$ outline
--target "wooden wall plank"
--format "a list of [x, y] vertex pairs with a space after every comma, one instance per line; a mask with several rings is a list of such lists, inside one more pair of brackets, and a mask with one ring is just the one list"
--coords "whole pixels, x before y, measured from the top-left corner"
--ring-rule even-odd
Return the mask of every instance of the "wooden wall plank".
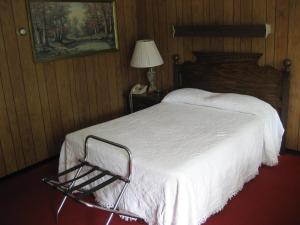
[[[183, 25], [187, 25], [192, 23], [192, 4], [191, 0], [185, 0], [182, 6], [182, 21]], [[182, 57], [186, 60], [190, 60], [192, 59], [192, 55], [193, 39], [190, 37], [185, 37], [187, 38], [183, 38], [183, 53]]]
[[6, 169], [5, 160], [4, 160], [2, 147], [1, 140], [0, 141], [0, 163], [1, 161], [0, 166], [0, 177], [1, 177], [7, 174], [8, 173]]
[[[210, 24], [214, 24], [221, 25], [224, 23], [224, 1], [222, 0], [211, 0], [210, 3]], [[210, 49], [214, 51], [223, 51], [224, 49], [224, 38], [222, 37], [211, 37], [210, 40]]]
[[[177, 42], [177, 40], [170, 35], [168, 35], [168, 55], [166, 56], [169, 60], [168, 61], [168, 70], [169, 78], [167, 84], [163, 84], [165, 85], [167, 85], [162, 88], [171, 89], [173, 85], [173, 75], [172, 77], [173, 71], [173, 61], [172, 59], [173, 55], [178, 53]], [[174, 25], [177, 23], [176, 18], [176, 2], [173, 0], [167, 0], [167, 4], [166, 8], [167, 12], [166, 11], [167, 19], [166, 17], [168, 27], [167, 28], [168, 31], [171, 32], [172, 26], [173, 25]]]
[[[116, 5], [116, 9], [119, 19], [118, 19], [119, 41], [119, 56], [117, 61], [119, 61], [120, 67], [120, 73], [118, 77], [119, 87], [121, 88], [122, 92], [120, 97], [124, 106], [123, 105], [123, 110], [125, 113], [128, 109], [127, 106], [128, 101], [127, 94], [128, 93], [131, 86], [128, 81], [129, 79], [129, 67], [128, 63], [130, 62], [127, 55], [128, 50], [128, 41], [129, 43], [125, 22], [123, 22], [127, 19], [124, 8], [125, 2], [122, 0], [117, 2], [119, 3]], [[146, 35], [147, 30], [146, 26], [146, 22], [147, 21], [143, 22], [144, 26], [143, 29], [143, 33], [137, 38], [142, 39], [146, 38], [147, 33]], [[144, 5], [141, 7], [145, 9]], [[142, 12], [136, 12], [137, 14]], [[122, 34], [126, 34], [127, 35], [122, 35]], [[132, 40], [135, 41], [137, 40]]]
[[[266, 23], [267, 1], [265, 0], [253, 0], [253, 4], [252, 21], [253, 24], [264, 24]], [[253, 38], [252, 41], [252, 52], [258, 53], [262, 53], [263, 55], [260, 59], [259, 63], [262, 65], [264, 65], [266, 60], [266, 50], [265, 48], [266, 40], [262, 38]]]
[[[204, 0], [203, 3], [203, 15], [204, 23], [205, 25], [209, 25], [210, 23], [210, 0]], [[208, 51], [209, 51], [211, 46], [210, 45], [210, 39], [209, 37], [205, 37], [204, 39], [203, 37], [203, 50]]]
[[[7, 102], [11, 104], [6, 104], [6, 108], [9, 122], [12, 135], [12, 143], [14, 143], [14, 150], [18, 169], [21, 169], [25, 167], [25, 162], [21, 141], [20, 133], [18, 125], [18, 119], [16, 109], [14, 103], [14, 92], [11, 84], [10, 73], [8, 67], [8, 63], [7, 61], [5, 45], [3, 37], [2, 28], [2, 24], [0, 24], [0, 65], [1, 63], [0, 69], [0, 73], [3, 87], [3, 91], [5, 102]], [[5, 145], [4, 144], [4, 148], [6, 148], [10, 149], [10, 147]], [[5, 141], [9, 141], [9, 139], [7, 140], [2, 140]], [[13, 150], [9, 150], [10, 152]]]
[[98, 57], [97, 71], [99, 71], [99, 78], [101, 78], [97, 80], [97, 85], [99, 85], [99, 95], [102, 107], [102, 117], [104, 121], [108, 120], [110, 117], [111, 108], [110, 101], [110, 94], [106, 85], [108, 82], [107, 77], [106, 62], [104, 57]]
[[64, 60], [59, 60], [54, 63], [57, 83], [57, 87], [60, 110], [62, 123], [63, 133], [67, 133], [71, 132], [74, 127], [74, 117], [72, 103], [70, 87], [69, 76], [69, 71], [67, 66], [65, 66], [67, 62]]
[[23, 156], [24, 156], [26, 165], [29, 165], [37, 161], [35, 150], [35, 146], [33, 141], [33, 137], [31, 123], [29, 114], [23, 77], [22, 71], [20, 63], [20, 57], [17, 42], [16, 32], [12, 8], [10, 0], [4, 0], [0, 2], [0, 17], [2, 24], [2, 30], [5, 44], [6, 48], [6, 53], [7, 59], [11, 82], [13, 88], [14, 94], [14, 102], [18, 118], [19, 127], [22, 144]]
[[122, 58], [124, 59], [124, 63], [123, 65], [127, 72], [123, 75], [127, 76], [127, 80], [125, 80], [125, 84], [126, 88], [125, 89], [127, 93], [132, 86], [138, 82], [139, 82], [139, 73], [138, 69], [130, 67], [130, 62], [131, 58], [137, 38], [137, 26], [136, 21], [134, 21], [126, 16], [127, 14], [131, 14], [136, 13], [136, 8], [132, 7], [135, 2], [128, 0], [123, 5], [123, 9], [121, 10], [125, 10], [123, 25], [124, 26], [126, 27], [125, 32], [125, 36], [123, 42], [123, 47], [124, 51], [122, 51]]
[[[0, 140], [1, 148], [3, 145], [3, 149], [0, 149], [1, 151], [0, 155], [1, 153], [0, 159], [2, 159], [1, 165], [3, 161], [3, 166], [0, 170], [2, 171], [6, 170], [10, 173], [15, 171], [18, 169], [15, 152], [13, 142], [10, 126], [8, 117], [7, 113], [6, 104], [4, 97], [3, 88], [1, 80], [0, 81], [0, 132]], [[5, 169], [4, 167], [5, 164]]]
[[73, 61], [72, 59], [68, 59], [66, 62], [66, 65], [68, 69], [69, 73], [69, 79], [70, 91], [72, 108], [74, 121], [74, 129], [80, 127], [80, 118], [78, 106], [78, 99], [76, 89], [76, 82], [77, 76], [74, 72]]
[[288, 147], [292, 149], [300, 149], [300, 139], [299, 135], [300, 119], [300, 104], [299, 106], [300, 93], [299, 89], [300, 83], [300, 33], [299, 26], [298, 24], [300, 20], [300, 1], [296, 0], [291, 0], [289, 6], [289, 19], [288, 50], [288, 54], [293, 63], [292, 70], [290, 93], [289, 111], [288, 128]]
[[[115, 71], [115, 67], [107, 67], [106, 75], [106, 79], [109, 87], [107, 90], [108, 94], [109, 94], [110, 112], [110, 117], [108, 118], [113, 118], [117, 117], [118, 113], [119, 99], [118, 97], [119, 93], [117, 87]], [[114, 57], [113, 53], [108, 53], [107, 55], [106, 53], [105, 61], [106, 65], [109, 65], [114, 64]]]
[[87, 89], [89, 101], [90, 120], [91, 124], [94, 124], [98, 122], [99, 116], [97, 101], [97, 91], [96, 82], [95, 82], [97, 74], [96, 73], [96, 65], [97, 61], [95, 57], [91, 56], [88, 56], [84, 58], [86, 66], [87, 84]]
[[[241, 24], [241, 0], [234, 0], [234, 16], [233, 23], [237, 25]], [[241, 38], [237, 38], [239, 37], [235, 38], [234, 39], [234, 52], [239, 52], [241, 49]]]
[[[230, 0], [226, 1], [226, 5], [224, 2], [224, 24], [227, 25], [234, 24], [234, 0]], [[229, 38], [224, 38], [224, 51], [231, 52], [235, 51], [234, 50], [234, 38], [233, 38], [227, 37]]]
[[83, 127], [86, 121], [90, 121], [90, 115], [89, 102], [88, 89], [86, 75], [86, 67], [85, 63], [84, 58], [76, 58], [74, 59], [73, 60], [73, 71], [75, 75], [76, 89], [78, 104], [80, 127]]
[[[44, 127], [40, 100], [39, 95], [38, 85], [37, 83], [35, 66], [33, 62], [29, 36], [24, 37], [19, 35], [17, 39], [18, 49], [20, 57], [21, 68], [20, 68], [23, 74], [23, 80], [25, 88], [26, 98], [31, 127], [35, 153], [38, 161], [46, 159], [48, 157], [47, 150], [47, 146]], [[26, 6], [24, 0], [13, 0], [12, 3], [13, 14], [16, 27], [27, 27], [26, 18], [27, 18], [26, 13], [19, 13], [21, 12], [26, 12]]]
[[275, 67], [280, 68], [281, 68], [282, 64], [282, 59], [284, 59], [287, 55], [288, 34], [289, 22], [289, 15], [288, 17], [289, 9], [289, 1], [283, 0], [277, 0], [276, 3], [276, 25], [275, 30], [276, 28], [275, 41]]
[[[167, 16], [167, 0], [160, 0], [159, 3], [158, 8], [160, 20], [159, 21], [159, 25], [160, 29], [159, 30], [160, 40], [159, 51], [164, 61], [164, 65], [160, 66], [161, 70], [161, 73], [157, 75], [158, 77], [161, 81], [161, 90], [163, 86], [164, 88], [168, 87], [169, 79], [170, 81], [169, 75], [170, 77], [169, 68], [169, 55], [168, 44], [168, 40], [171, 35], [170, 34], [170, 27], [168, 27]], [[165, 34], [169, 34], [170, 35], [165, 35]]]
[[274, 59], [275, 43], [276, 25], [275, 27], [276, 20], [275, 22], [276, 8], [276, 0], [267, 0], [267, 8], [266, 23], [270, 24], [271, 26], [272, 31], [268, 38], [267, 37], [265, 48], [266, 46], [266, 51], [265, 49], [266, 54], [265, 56], [266, 60], [266, 64], [274, 66]]
[[[203, 14], [204, 9], [203, 6], [204, 6], [203, 2], [205, 1], [201, 0], [192, 0], [192, 24], [196, 26], [199, 25], [203, 25], [204, 23], [204, 12]], [[192, 42], [193, 44], [192, 49], [197, 50], [201, 50], [205, 47], [204, 46], [203, 38], [195, 37]]]
[[39, 93], [41, 101], [41, 106], [43, 115], [44, 127], [46, 136], [47, 148], [48, 155], [53, 155], [57, 152], [56, 151], [54, 143], [54, 135], [52, 127], [51, 117], [50, 112], [50, 108], [48, 98], [45, 75], [44, 72], [44, 68], [42, 64], [36, 64], [36, 72], [39, 90]]
[[53, 146], [51, 146], [50, 152], [51, 156], [56, 154], [59, 152], [64, 136], [63, 124], [61, 116], [61, 112], [60, 110], [61, 108], [58, 93], [56, 75], [55, 66], [55, 62], [48, 62], [50, 63], [43, 64], [43, 72], [45, 80], [45, 85], [47, 92], [48, 101], [51, 121], [51, 126], [53, 133]]
[[124, 71], [121, 66], [121, 61], [117, 54], [114, 54], [113, 57], [113, 62], [115, 70], [114, 76], [115, 74], [116, 89], [118, 94], [117, 95], [118, 101], [118, 105], [116, 109], [116, 116], [122, 116], [124, 113], [127, 106], [127, 101], [125, 101], [124, 96], [122, 85], [122, 81], [123, 71]]
[[[145, 5], [147, 9], [145, 14], [147, 18], [145, 19], [146, 23], [146, 37], [144, 38], [150, 38], [154, 39], [154, 29], [155, 27], [154, 22], [153, 5], [154, 4], [155, 4], [154, 0], [146, 0], [145, 3]], [[155, 11], [157, 10], [155, 9], [154, 9]]]
[[96, 66], [97, 76], [95, 76], [95, 82], [97, 89], [96, 99], [97, 103], [98, 119], [98, 121], [104, 121], [107, 108], [107, 101], [105, 96], [106, 92], [104, 80], [103, 76], [103, 72], [104, 70], [101, 65], [102, 59], [100, 62], [97, 56], [96, 61]]
[[[160, 50], [162, 46], [162, 36], [161, 31], [162, 31], [160, 26], [161, 26], [160, 22], [161, 18], [159, 7], [160, 1], [162, 0], [152, 0], [152, 8], [153, 24], [154, 28], [153, 31], [154, 40], [156, 44], [158, 49]], [[162, 85], [162, 75], [163, 71], [161, 66], [155, 68], [156, 74], [156, 84], [158, 89], [161, 89]], [[145, 72], [145, 74], [147, 70], [146, 68]]]
[[[241, 24], [251, 24], [252, 22], [253, 0], [242, 0], [241, 3], [241, 10], [240, 8], [241, 14]], [[241, 38], [241, 52], [251, 52], [252, 50], [252, 42], [251, 38]]]
[[[126, 62], [127, 67], [130, 72], [128, 73], [129, 77], [129, 83], [131, 87], [135, 84], [140, 82], [140, 78], [138, 69], [132, 68], [129, 67], [131, 57], [133, 52], [138, 35], [137, 34], [137, 28], [138, 28], [137, 24], [137, 20], [129, 17], [126, 17], [125, 23], [127, 34], [126, 33], [127, 39], [127, 57], [124, 58], [127, 59], [127, 64]], [[127, 13], [130, 15], [135, 15], [136, 17], [136, 9], [137, 11], [136, 5], [136, 1], [128, 0], [126, 1], [125, 8], [127, 9]]]
[[[282, 60], [287, 57], [288, 49], [287, 50], [288, 44], [288, 40], [289, 18], [288, 13], [289, 15], [289, 1], [277, 0], [276, 3], [276, 25], [275, 30], [276, 28], [275, 41], [274, 64], [276, 68], [282, 68]], [[299, 126], [297, 123], [299, 119], [296, 118], [296, 113], [297, 112], [293, 111], [292, 104], [290, 104], [289, 111], [288, 125], [287, 134], [287, 144], [289, 148], [297, 149], [297, 142], [298, 130]], [[291, 98], [291, 103], [293, 103], [293, 85], [290, 92]], [[293, 75], [292, 78], [293, 81]]]
[[[183, 16], [182, 12], [183, 13], [182, 9], [183, 5], [185, 2], [184, 0], [176, 0], [176, 2], [174, 2], [176, 5], [176, 17], [177, 25], [183, 25]], [[183, 38], [179, 37], [181, 38], [176, 38], [177, 40], [177, 54], [179, 54], [183, 59]]]
[[[144, 18], [146, 19], [140, 21], [137, 23], [138, 27], [138, 31], [139, 31], [138, 35], [138, 39], [143, 39], [147, 38], [147, 18]], [[148, 11], [144, 4], [137, 4], [137, 18], [140, 18], [144, 16]], [[124, 11], [120, 3], [116, 5], [119, 6], [119, 10], [117, 7], [117, 11], [120, 19], [121, 16], [121, 11]], [[145, 4], [147, 3], [145, 2], [144, 2]], [[120, 30], [120, 27], [119, 28]]]

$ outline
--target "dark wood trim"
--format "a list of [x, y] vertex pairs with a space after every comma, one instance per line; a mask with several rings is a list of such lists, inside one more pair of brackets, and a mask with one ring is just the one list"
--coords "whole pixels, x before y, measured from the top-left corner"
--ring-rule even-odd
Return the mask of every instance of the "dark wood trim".
[[184, 26], [174, 25], [173, 28], [173, 37], [201, 37], [205, 36], [216, 37], [265, 37], [266, 35], [266, 25], [264, 24], [255, 24], [251, 25], [213, 25], [191, 26]]
[[1, 182], [5, 182], [5, 181], [20, 175], [24, 174], [40, 167], [49, 162], [54, 160], [58, 160], [59, 156], [59, 154], [58, 154], [54, 156], [44, 160], [32, 165], [15, 172], [0, 178], [0, 185], [1, 183]]
[[285, 151], [280, 154], [285, 155], [287, 155], [300, 156], [300, 151], [289, 149], [285, 149]]

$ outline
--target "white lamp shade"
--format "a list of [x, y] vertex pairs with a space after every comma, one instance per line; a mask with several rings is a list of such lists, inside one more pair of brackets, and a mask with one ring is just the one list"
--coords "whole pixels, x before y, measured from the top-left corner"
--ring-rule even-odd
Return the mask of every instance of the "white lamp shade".
[[163, 64], [164, 63], [155, 43], [153, 40], [138, 40], [136, 43], [132, 58], [130, 63], [131, 67], [140, 68], [149, 68], [158, 66]]

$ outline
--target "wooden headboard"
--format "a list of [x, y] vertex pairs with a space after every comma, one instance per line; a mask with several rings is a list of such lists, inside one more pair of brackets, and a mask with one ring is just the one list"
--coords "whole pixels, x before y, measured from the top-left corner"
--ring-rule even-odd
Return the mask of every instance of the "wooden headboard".
[[289, 82], [291, 61], [287, 59], [283, 61], [283, 70], [278, 70], [270, 66], [259, 66], [258, 61], [262, 54], [256, 53], [235, 53], [213, 52], [192, 52], [196, 59], [194, 62], [187, 62], [179, 63], [179, 55], [174, 55], [174, 82], [175, 88], [183, 88], [185, 87], [198, 88], [209, 91], [224, 93], [234, 93], [250, 95], [263, 100], [271, 104], [278, 112], [281, 118], [283, 124], [286, 128], [287, 120], [289, 89]]

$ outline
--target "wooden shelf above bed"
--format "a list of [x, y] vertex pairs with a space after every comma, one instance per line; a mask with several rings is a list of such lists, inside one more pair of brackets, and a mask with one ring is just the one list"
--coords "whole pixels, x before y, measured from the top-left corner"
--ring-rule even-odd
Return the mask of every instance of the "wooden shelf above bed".
[[196, 26], [186, 25], [173, 25], [172, 28], [173, 37], [202, 37], [206, 36], [213, 37], [267, 37], [269, 33], [270, 35], [271, 29], [270, 25], [266, 24], [254, 24], [250, 25], [200, 25]]

